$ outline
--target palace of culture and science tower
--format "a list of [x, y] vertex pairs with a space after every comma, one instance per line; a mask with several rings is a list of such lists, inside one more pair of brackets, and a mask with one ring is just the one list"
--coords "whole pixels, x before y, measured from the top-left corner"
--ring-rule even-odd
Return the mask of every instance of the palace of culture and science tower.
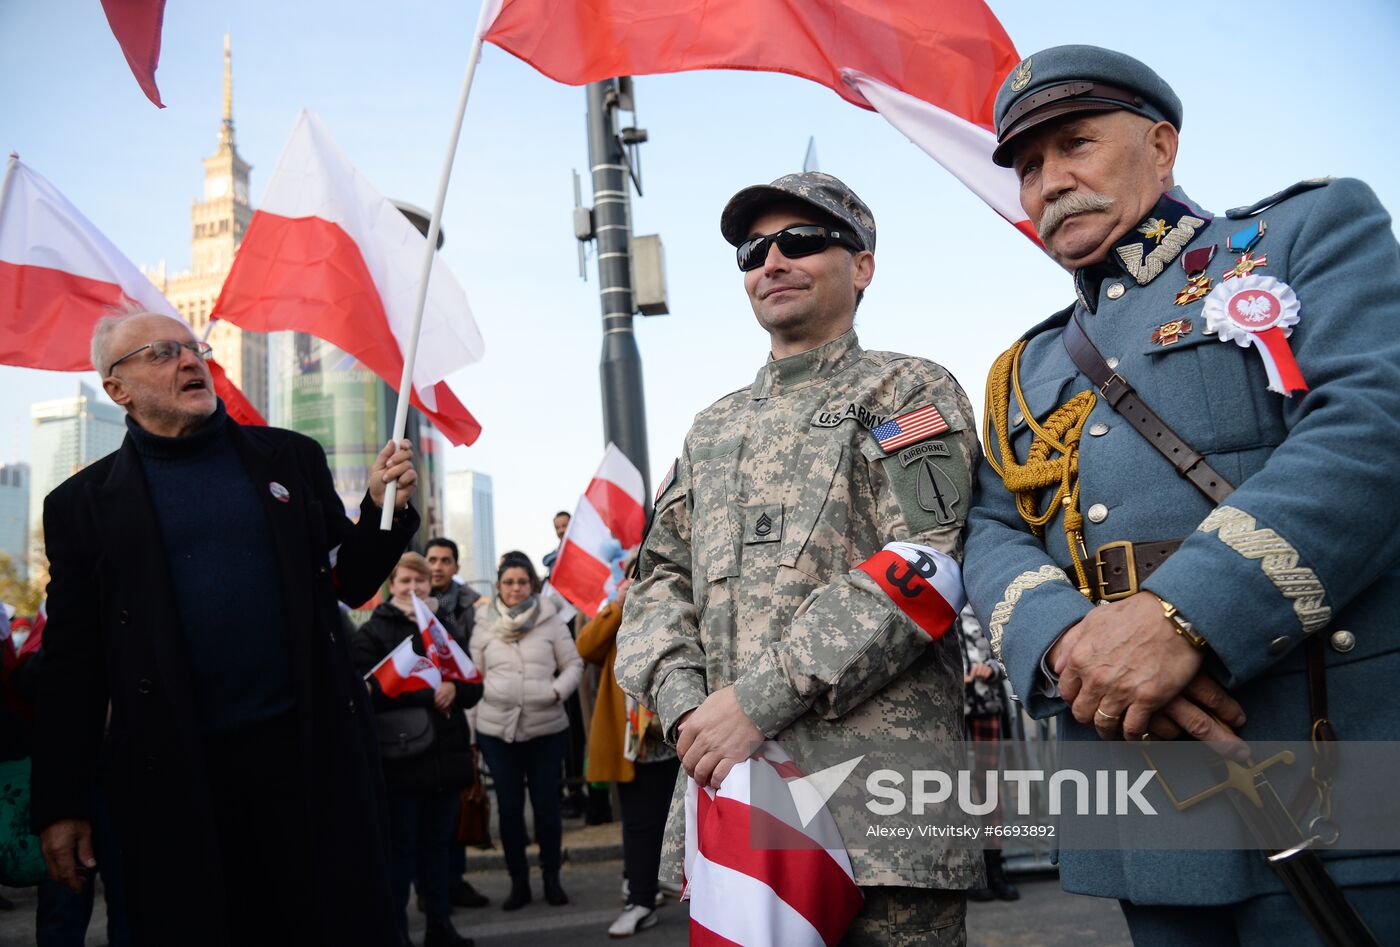
[[[216, 152], [202, 161], [205, 169], [203, 199], [195, 202], [192, 209], [192, 268], [188, 271], [167, 276], [164, 265], [143, 271], [200, 336], [204, 334], [211, 312], [253, 214], [249, 199], [249, 173], [252, 167], [237, 152], [232, 115], [232, 86], [229, 38], [225, 35], [223, 111]], [[268, 339], [266, 334], [245, 331], [221, 320], [207, 336], [228, 376], [265, 418], [269, 414]]]

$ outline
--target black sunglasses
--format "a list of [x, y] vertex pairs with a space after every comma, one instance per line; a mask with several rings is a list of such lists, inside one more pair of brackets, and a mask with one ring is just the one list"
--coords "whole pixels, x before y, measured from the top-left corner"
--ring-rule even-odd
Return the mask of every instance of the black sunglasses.
[[830, 229], [816, 224], [791, 226], [772, 234], [751, 237], [738, 246], [736, 255], [739, 269], [745, 272], [761, 267], [767, 259], [771, 245], [775, 243], [784, 257], [793, 259], [822, 252], [835, 242], [858, 252], [864, 248], [853, 236], [844, 231]]

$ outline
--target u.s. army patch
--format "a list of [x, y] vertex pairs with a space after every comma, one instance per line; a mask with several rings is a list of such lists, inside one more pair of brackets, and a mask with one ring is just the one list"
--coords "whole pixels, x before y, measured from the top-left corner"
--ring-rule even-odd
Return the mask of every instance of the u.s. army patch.
[[821, 410], [814, 415], [811, 421], [812, 426], [833, 428], [848, 420], [853, 420], [867, 429], [872, 429], [880, 426], [888, 420], [887, 416], [879, 415], [852, 401], [843, 408], [835, 410]]
[[960, 452], [954, 451], [946, 441], [938, 440], [916, 444], [895, 455], [891, 455], [883, 461], [883, 468], [889, 479], [907, 526], [914, 533], [959, 523], [966, 515], [966, 508], [971, 492], [970, 476]]
[[916, 482], [916, 497], [920, 508], [932, 514], [935, 521], [940, 525], [948, 525], [957, 521], [957, 513], [958, 503], [962, 498], [957, 488], [944, 470], [926, 457], [920, 461]]

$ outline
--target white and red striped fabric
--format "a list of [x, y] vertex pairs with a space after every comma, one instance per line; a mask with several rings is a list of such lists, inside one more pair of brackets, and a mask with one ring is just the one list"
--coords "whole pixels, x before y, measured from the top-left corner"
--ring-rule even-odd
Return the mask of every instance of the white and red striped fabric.
[[[0, 192], [0, 364], [58, 371], [91, 371], [90, 340], [95, 324], [112, 309], [133, 304], [181, 320], [179, 313], [134, 264], [47, 180], [12, 154]], [[262, 425], [266, 423], [213, 359], [209, 364], [216, 393], [223, 399], [229, 415], [242, 424]]]
[[[318, 117], [303, 109], [275, 168], [264, 197], [251, 222], [214, 309], [214, 314], [246, 329], [302, 331], [337, 345], [397, 389], [404, 364], [403, 348], [411, 333], [425, 238], [392, 202], [383, 197], [349, 160]], [[446, 376], [482, 358], [484, 344], [463, 291], [441, 258], [434, 258], [414, 371], [412, 400], [455, 445], [473, 443], [481, 427], [447, 386]]]
[[440, 669], [428, 658], [419, 654], [412, 648], [412, 638], [406, 638], [365, 675], [365, 680], [374, 679], [379, 685], [382, 692], [389, 697], [397, 697], [410, 692], [421, 690], [436, 690], [444, 680]]
[[804, 776], [775, 742], [766, 742], [753, 757], [731, 768], [718, 792], [688, 779], [686, 795], [685, 899], [690, 900], [690, 944], [697, 947], [836, 947], [864, 902], [832, 815], [823, 805], [803, 824], [794, 805], [786, 786]]
[[744, 69], [790, 73], [824, 84], [856, 106], [876, 110], [1027, 236], [1037, 240], [1019, 203], [1019, 189], [1013, 173], [993, 165], [993, 109], [999, 84], [1021, 58], [1002, 26], [984, 0], [803, 0], [711, 0], [705, 3], [677, 3], [672, 0], [561, 4], [556, 0], [491, 0], [497, 8], [486, 12], [482, 36], [555, 80], [577, 85], [612, 77], [708, 69]]
[[932, 639], [937, 640], [950, 629], [967, 600], [961, 577], [960, 565], [953, 558], [931, 547], [905, 542], [890, 542], [880, 552], [855, 567], [874, 580], [891, 600]]
[[424, 601], [415, 596], [414, 601], [416, 619], [427, 656], [439, 670], [443, 679], [468, 683], [480, 683], [483, 679], [481, 672], [446, 630]]
[[553, 589], [587, 616], [592, 617], [612, 596], [620, 579], [620, 566], [627, 552], [640, 544], [645, 523], [644, 489], [642, 476], [634, 464], [611, 442], [602, 461], [572, 516], [551, 573], [550, 583]]

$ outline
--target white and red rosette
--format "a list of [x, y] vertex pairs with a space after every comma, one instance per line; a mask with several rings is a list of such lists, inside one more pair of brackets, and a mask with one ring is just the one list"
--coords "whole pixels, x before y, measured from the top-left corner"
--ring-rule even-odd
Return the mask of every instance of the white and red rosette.
[[1205, 299], [1202, 311], [1208, 333], [1218, 334], [1223, 341], [1232, 341], [1241, 347], [1256, 346], [1266, 369], [1269, 390], [1288, 396], [1309, 390], [1287, 340], [1293, 328], [1300, 320], [1300, 304], [1292, 288], [1276, 278], [1251, 274], [1220, 283]]

